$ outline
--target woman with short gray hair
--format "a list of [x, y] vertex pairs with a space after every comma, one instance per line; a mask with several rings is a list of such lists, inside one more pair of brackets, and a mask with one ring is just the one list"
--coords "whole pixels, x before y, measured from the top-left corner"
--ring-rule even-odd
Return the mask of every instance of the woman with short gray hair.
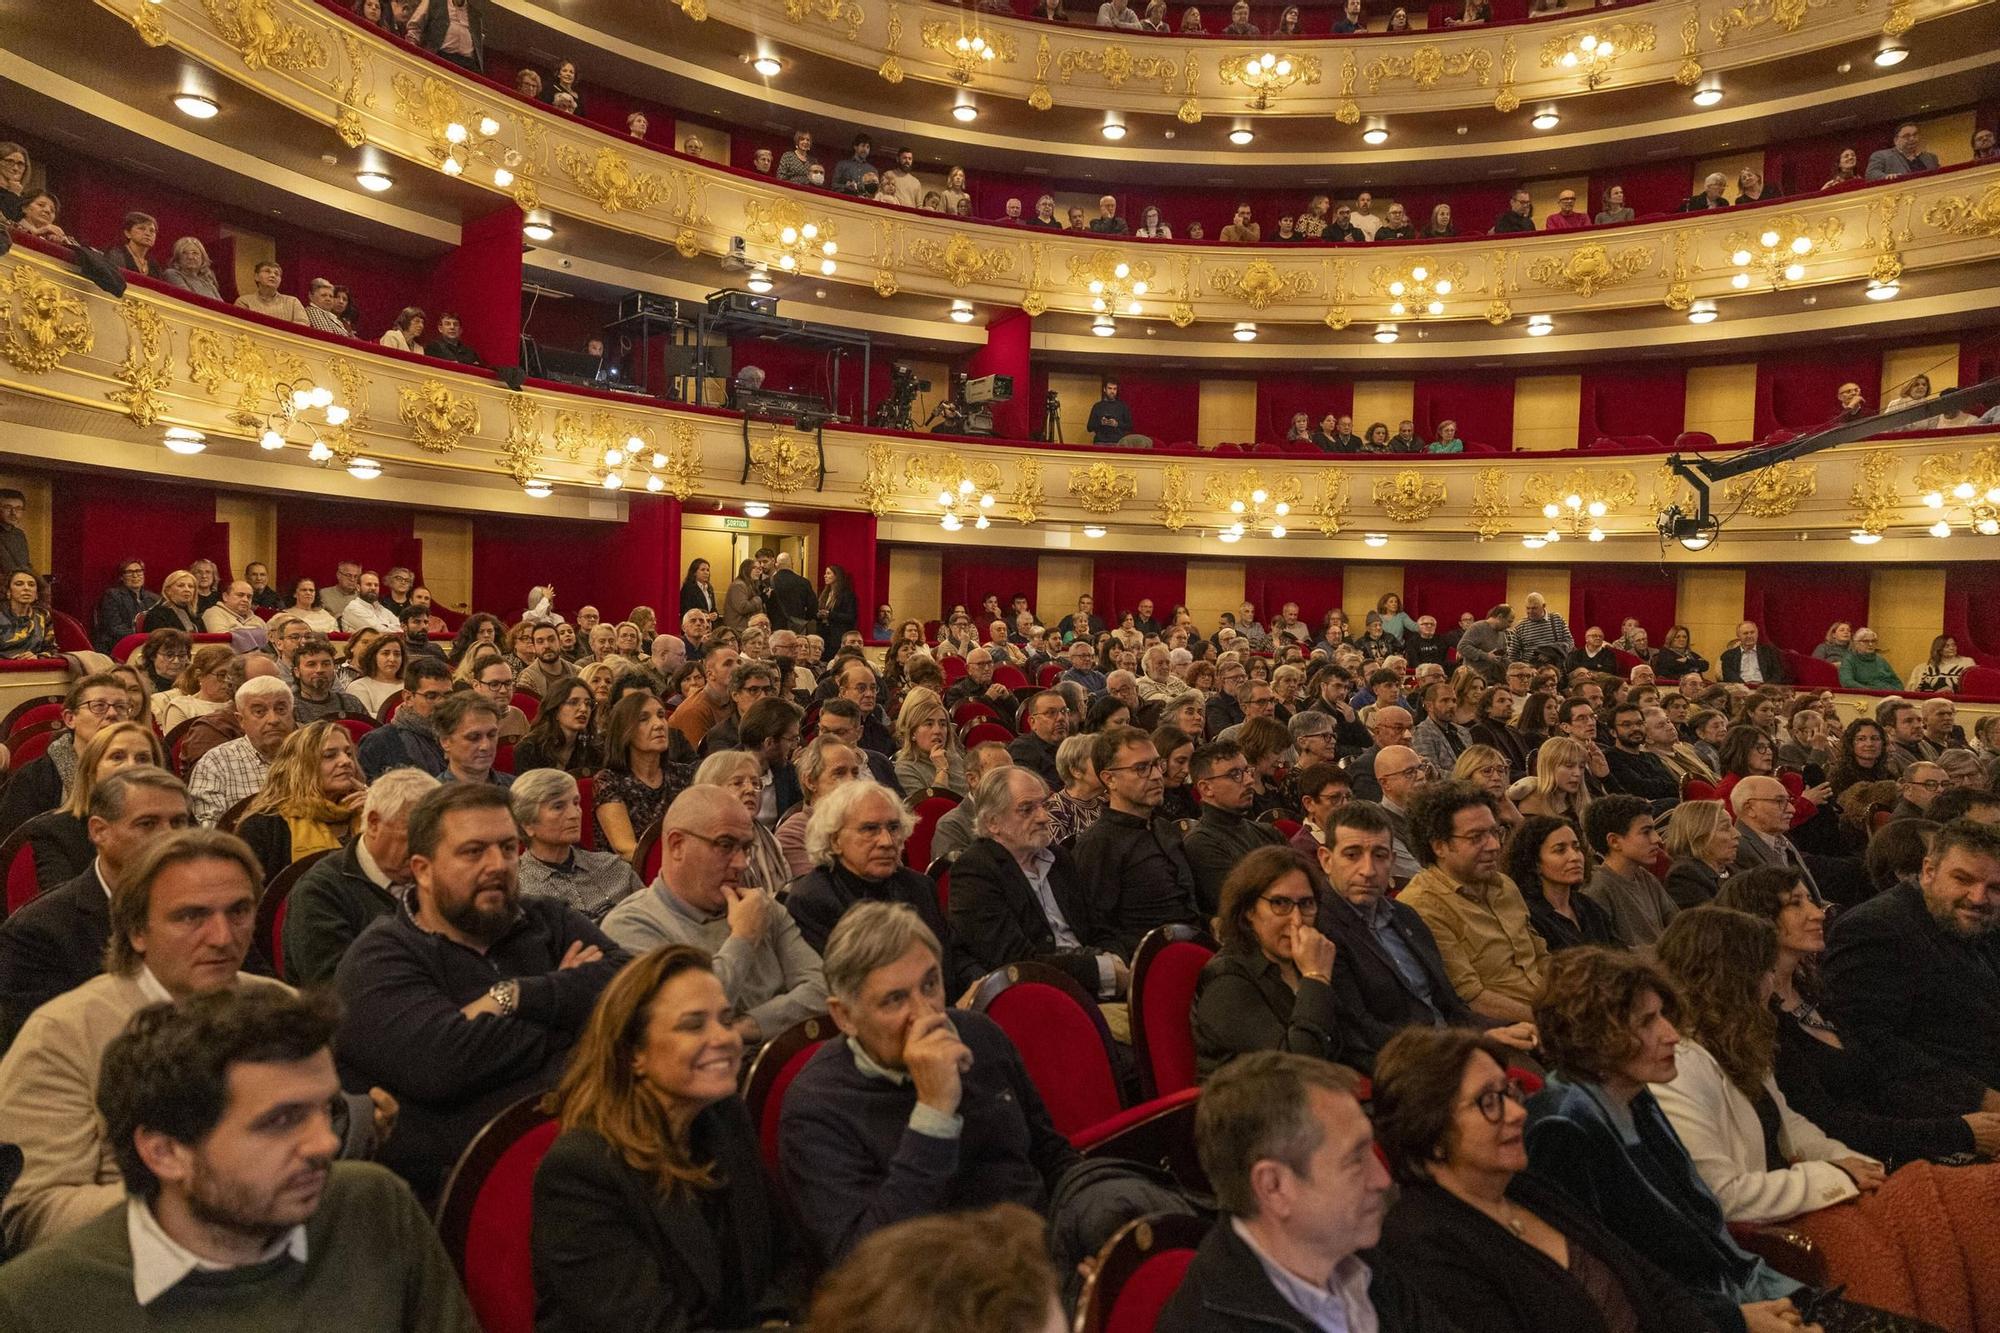
[[756, 821], [764, 790], [763, 768], [755, 755], [746, 750], [722, 750], [710, 755], [697, 768], [693, 781], [695, 786], [715, 786], [724, 790], [744, 805], [752, 822], [753, 844], [748, 853], [744, 883], [779, 895], [793, 876], [785, 855], [771, 831]]
[[1105, 787], [1097, 775], [1092, 756], [1098, 736], [1093, 733], [1067, 737], [1058, 748], [1056, 758], [1057, 773], [1064, 783], [1063, 789], [1048, 797], [1047, 806], [1055, 824], [1055, 841], [1071, 840], [1094, 824], [1106, 807]]
[[525, 840], [517, 871], [522, 894], [556, 898], [598, 922], [618, 902], [643, 887], [630, 862], [614, 853], [581, 847], [583, 811], [578, 784], [574, 776], [557, 769], [539, 768], [520, 775], [508, 790], [512, 812]]

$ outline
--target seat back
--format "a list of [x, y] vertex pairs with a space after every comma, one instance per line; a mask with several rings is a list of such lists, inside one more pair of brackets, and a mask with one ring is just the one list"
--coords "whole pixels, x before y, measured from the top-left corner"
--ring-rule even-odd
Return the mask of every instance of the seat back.
[[[1038, 670], [1036, 682], [1039, 687], [1046, 689], [1054, 684], [1065, 668], [1059, 663], [1046, 663]], [[996, 669], [996, 679], [998, 674]]]
[[384, 702], [378, 714], [379, 723], [386, 726], [393, 718], [407, 696], [407, 691], [399, 691]]
[[52, 632], [55, 638], [59, 652], [63, 653], [91, 651], [93, 644], [90, 633], [80, 621], [61, 611], [52, 611], [50, 616]]
[[1010, 663], [1001, 663], [994, 668], [994, 680], [1011, 690], [1019, 690], [1027, 687], [1028, 683], [1026, 676], [1021, 670]]
[[1186, 925], [1169, 925], [1152, 930], [1141, 940], [1133, 959], [1129, 1000], [1132, 1043], [1149, 1096], [1160, 1096], [1195, 1086], [1197, 1079], [1197, 1057], [1191, 1022], [1195, 994], [1201, 970], [1219, 949], [1216, 940], [1204, 932]]
[[662, 859], [661, 835], [662, 821], [657, 820], [640, 835], [631, 860], [643, 883], [650, 884], [658, 875]]
[[376, 724], [365, 718], [348, 715], [342, 715], [331, 720], [348, 732], [352, 741], [358, 746], [364, 736], [374, 729]]
[[0, 911], [0, 919], [17, 911], [40, 892], [37, 868], [25, 825], [0, 843], [0, 871], [5, 877], [4, 911]]
[[948, 920], [950, 913], [949, 886], [949, 862], [945, 862], [943, 869], [931, 874], [936, 890], [938, 906], [941, 916]]
[[1788, 655], [1787, 659], [1798, 684], [1818, 688], [1831, 688], [1836, 689], [1840, 687], [1839, 673], [1836, 665], [1808, 654]]
[[1093, 1000], [1067, 974], [1043, 964], [1022, 961], [983, 977], [976, 987], [971, 1007], [995, 1021], [1016, 1045], [1028, 1075], [1043, 1098], [1055, 1130], [1069, 1138], [1113, 1118], [1124, 1109], [1114, 1071], [1110, 1034]]
[[804, 1019], [767, 1042], [755, 1055], [744, 1082], [744, 1103], [758, 1134], [766, 1170], [773, 1181], [779, 1180], [779, 1133], [784, 1094], [809, 1058], [823, 1044], [838, 1033], [830, 1017], [823, 1014]]
[[968, 750], [980, 744], [991, 741], [1006, 745], [1015, 739], [1014, 735], [998, 722], [988, 721], [979, 721], [964, 730], [961, 739], [963, 746]]
[[2000, 669], [1984, 666], [1974, 666], [1967, 669], [1960, 678], [1958, 693], [1963, 696], [1973, 696], [1985, 699], [2000, 699]]
[[273, 877], [260, 895], [253, 931], [255, 942], [271, 962], [280, 981], [287, 979], [283, 956], [283, 926], [290, 890], [313, 864], [336, 849], [323, 849], [296, 860]]
[[515, 743], [502, 741], [496, 745], [493, 770], [511, 775], [515, 774]]
[[944, 673], [947, 685], [955, 684], [967, 674], [968, 668], [965, 658], [954, 654], [945, 656], [939, 660], [939, 664]]
[[530, 722], [534, 721], [538, 713], [540, 705], [540, 699], [535, 695], [525, 691], [516, 691], [513, 695], [511, 701], [514, 707], [519, 708]]
[[11, 752], [11, 764], [15, 770], [34, 759], [42, 756], [57, 737], [63, 733], [59, 720], [53, 721], [44, 720], [20, 727], [8, 741]]
[[19, 703], [0, 720], [0, 738], [11, 739], [17, 731], [40, 722], [60, 719], [64, 695], [52, 694], [32, 697]]
[[594, 804], [594, 777], [578, 777], [577, 781], [582, 817], [580, 845], [588, 849], [595, 849], [597, 840]]
[[532, 1191], [536, 1170], [560, 1130], [557, 1122], [538, 1109], [542, 1094], [535, 1093], [501, 1112], [473, 1138], [448, 1177], [437, 1208], [437, 1226], [484, 1333], [535, 1333], [535, 1303], [531, 1257]]
[[929, 864], [930, 848], [938, 821], [957, 807], [962, 799], [951, 793], [930, 789], [915, 805], [916, 826], [905, 845], [904, 862], [911, 869], [921, 871]]
[[1193, 1216], [1162, 1215], [1136, 1219], [1118, 1230], [1100, 1251], [1080, 1296], [1075, 1328], [1081, 1333], [1151, 1333], [1182, 1282], [1207, 1227]]
[[177, 724], [166, 733], [162, 742], [167, 754], [170, 769], [185, 782], [188, 776], [188, 765], [184, 764], [182, 758], [182, 750], [185, 739], [192, 725], [198, 719], [188, 718]]
[[975, 699], [967, 699], [956, 706], [952, 713], [953, 720], [963, 728], [985, 720], [1002, 725], [1003, 720], [998, 712], [985, 702]]

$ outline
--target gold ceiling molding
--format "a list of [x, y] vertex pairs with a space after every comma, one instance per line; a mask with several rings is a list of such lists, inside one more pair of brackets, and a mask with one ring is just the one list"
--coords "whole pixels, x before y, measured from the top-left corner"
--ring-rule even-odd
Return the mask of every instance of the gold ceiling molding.
[[1382, 512], [1398, 523], [1414, 523], [1426, 519], [1447, 501], [1447, 487], [1443, 481], [1428, 478], [1417, 470], [1402, 470], [1392, 476], [1375, 478], [1372, 488], [1373, 501]]
[[1780, 518], [1789, 515], [1817, 491], [1817, 465], [1786, 459], [1760, 472], [1727, 482], [1722, 493], [1727, 504], [1741, 507], [1757, 517]]
[[326, 67], [330, 53], [321, 31], [291, 18], [285, 0], [200, 0], [219, 36], [239, 54], [245, 66], [252, 71], [266, 70], [296, 72]]
[[15, 262], [0, 280], [0, 341], [0, 357], [15, 368], [35, 375], [53, 370], [65, 357], [91, 352], [96, 337], [82, 303], [25, 263]]
[[418, 447], [428, 453], [449, 454], [468, 436], [479, 431], [479, 414], [476, 404], [437, 378], [427, 377], [419, 385], [402, 387], [399, 392], [399, 415]]
[[1923, 215], [1926, 223], [1939, 231], [1958, 236], [1989, 238], [2000, 237], [2000, 181], [1985, 186], [1978, 194], [1949, 194], [1928, 204]]
[[1116, 514], [1138, 493], [1137, 475], [1106, 462], [1097, 462], [1084, 467], [1072, 467], [1069, 472], [1068, 491], [1089, 513], [1100, 515]]
[[230, 421], [244, 429], [260, 429], [278, 408], [277, 395], [279, 384], [289, 385], [309, 378], [306, 364], [296, 351], [252, 337], [247, 331], [219, 331], [196, 328], [188, 337], [189, 379], [212, 397], [219, 397], [227, 384], [241, 388]]
[[624, 154], [602, 146], [588, 156], [566, 144], [557, 146], [555, 153], [556, 162], [581, 193], [609, 215], [629, 210], [645, 210], [658, 204], [668, 195], [670, 188], [667, 182], [649, 172], [635, 171], [630, 160]]
[[1121, 89], [1134, 77], [1143, 82], [1159, 84], [1163, 92], [1171, 93], [1180, 78], [1180, 67], [1174, 59], [1153, 54], [1134, 55], [1130, 48], [1121, 43], [1112, 42], [1096, 50], [1073, 48], [1063, 51], [1059, 63], [1062, 84], [1070, 84], [1077, 71], [1097, 73], [1108, 88]]
[[1366, 67], [1369, 94], [1375, 95], [1386, 81], [1406, 80], [1419, 90], [1430, 90], [1447, 78], [1465, 78], [1481, 89], [1490, 83], [1494, 60], [1493, 54], [1485, 49], [1446, 51], [1436, 43], [1427, 43], [1404, 55], [1389, 55], [1371, 60]]

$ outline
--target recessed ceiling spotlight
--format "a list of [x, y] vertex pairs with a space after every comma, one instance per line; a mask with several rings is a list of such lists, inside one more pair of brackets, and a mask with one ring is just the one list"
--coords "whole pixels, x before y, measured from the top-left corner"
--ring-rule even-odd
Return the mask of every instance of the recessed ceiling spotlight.
[[1107, 139], [1115, 142], [1123, 139], [1126, 134], [1126, 127], [1122, 121], [1108, 116], [1100, 132]]
[[1106, 535], [1106, 530], [1103, 526], [1095, 524], [1088, 524], [1082, 530], [1084, 535], [1088, 538], [1095, 539], [1101, 538]]
[[1237, 321], [1234, 326], [1232, 336], [1236, 341], [1246, 343], [1254, 341], [1258, 335], [1258, 329], [1254, 321]]
[[969, 101], [960, 101], [954, 105], [951, 113], [955, 119], [961, 123], [969, 123], [977, 119], [978, 110], [975, 104]]
[[1373, 334], [1374, 340], [1381, 344], [1391, 344], [1397, 341], [1399, 336], [1398, 326], [1393, 323], [1378, 323], [1375, 328]]
[[954, 299], [951, 305], [949, 316], [952, 321], [962, 324], [970, 323], [974, 317], [974, 311], [970, 301], [962, 299]]
[[1094, 335], [1102, 337], [1112, 336], [1116, 331], [1114, 318], [1107, 313], [1100, 313], [1092, 319], [1091, 330]]
[[1460, 124], [1454, 127], [1455, 134], [1459, 136], [1464, 136], [1468, 134], [1470, 128], [1468, 124]]
[[1387, 534], [1377, 533], [1368, 533], [1364, 535], [1364, 544], [1372, 548], [1380, 548], [1386, 546], [1389, 540]]
[[1247, 128], [1240, 127], [1230, 131], [1228, 137], [1230, 142], [1237, 146], [1248, 146], [1254, 139], [1254, 133]]
[[546, 499], [552, 494], [553, 486], [549, 480], [542, 478], [532, 478], [523, 485], [523, 491], [530, 499]]
[[1714, 322], [1718, 316], [1718, 311], [1713, 300], [1698, 300], [1693, 303], [1688, 313], [1688, 318], [1691, 323], [1698, 325], [1704, 325]]
[[213, 99], [203, 94], [194, 92], [181, 92], [172, 99], [174, 106], [183, 114], [195, 120], [209, 120], [219, 115], [219, 106]]
[[1696, 90], [1692, 95], [1692, 101], [1698, 107], [1704, 108], [1714, 106], [1723, 100], [1724, 93], [1719, 87], [1710, 86]]
[[743, 507], [743, 511], [746, 516], [755, 519], [761, 519], [769, 515], [770, 505], [760, 502], [748, 502]]
[[1883, 68], [1890, 68], [1901, 64], [1909, 57], [1909, 49], [1899, 43], [1892, 42], [1883, 46], [1875, 53], [1873, 60], [1876, 66]]
[[1850, 540], [1856, 545], [1869, 546], [1879, 543], [1882, 539], [1882, 534], [1862, 529], [1857, 529], [1850, 532]]
[[779, 59], [768, 54], [760, 54], [751, 60], [752, 68], [760, 75], [766, 78], [776, 78], [783, 70], [783, 64]]
[[1836, 72], [1843, 75], [1850, 74], [1853, 68], [1852, 61], [1842, 61], [1836, 67]]
[[163, 432], [163, 443], [170, 451], [184, 455], [195, 455], [205, 450], [205, 436], [203, 432], [192, 428], [179, 426], [170, 426]]
[[1877, 279], [1870, 279], [1865, 292], [1868, 299], [1879, 301], [1891, 299], [1899, 293], [1900, 288], [1897, 280], [1884, 281]]
[[523, 234], [527, 239], [539, 243], [545, 243], [553, 238], [554, 230], [550, 217], [545, 213], [539, 211], [529, 214], [523, 225]]
[[1553, 322], [1552, 317], [1545, 315], [1535, 315], [1529, 317], [1526, 327], [1526, 331], [1529, 336], [1536, 337], [1546, 336], [1553, 331]]
[[1552, 108], [1544, 108], [1536, 113], [1531, 119], [1531, 126], [1538, 130], [1548, 130], [1557, 126], [1560, 122], [1560, 115]]
[[378, 167], [365, 167], [356, 173], [355, 180], [365, 189], [372, 193], [382, 193], [393, 187], [394, 181], [393, 176], [387, 171]]
[[380, 462], [364, 457], [357, 457], [349, 464], [347, 469], [350, 475], [359, 480], [367, 481], [379, 478], [382, 472]]
[[1378, 146], [1388, 141], [1389, 133], [1385, 126], [1376, 125], [1369, 128], [1363, 132], [1362, 137], [1365, 144], [1372, 146]]
[[773, 284], [767, 268], [762, 265], [758, 265], [751, 270], [746, 280], [746, 287], [755, 294], [765, 294], [772, 290]]

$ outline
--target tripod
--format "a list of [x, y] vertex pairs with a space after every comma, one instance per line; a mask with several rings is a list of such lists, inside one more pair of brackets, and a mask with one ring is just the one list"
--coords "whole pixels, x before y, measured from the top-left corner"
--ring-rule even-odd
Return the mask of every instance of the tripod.
[[1045, 418], [1039, 439], [1045, 442], [1064, 443], [1063, 431], [1060, 416], [1060, 402], [1052, 392], [1046, 399]]

